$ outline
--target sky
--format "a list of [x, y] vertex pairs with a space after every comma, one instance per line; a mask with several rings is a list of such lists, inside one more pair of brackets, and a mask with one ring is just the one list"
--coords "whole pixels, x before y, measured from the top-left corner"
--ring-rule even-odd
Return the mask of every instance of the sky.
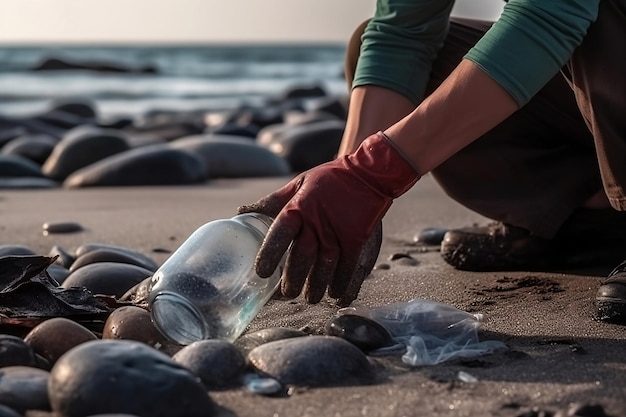
[[[219, 43], [254, 42], [345, 42], [358, 24], [372, 15], [375, 8], [375, 0], [122, 0], [0, 0], [0, 44], [93, 43]], [[503, 5], [503, 0], [457, 0], [453, 14], [461, 16], [489, 19], [496, 19]]]

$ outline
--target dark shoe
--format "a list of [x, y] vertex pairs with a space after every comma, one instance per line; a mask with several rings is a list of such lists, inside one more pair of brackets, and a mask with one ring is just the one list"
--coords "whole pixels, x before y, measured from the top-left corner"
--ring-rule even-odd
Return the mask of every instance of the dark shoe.
[[474, 227], [452, 230], [445, 234], [441, 247], [441, 254], [446, 262], [460, 270], [477, 271], [511, 270], [518, 269], [528, 270], [543, 269], [550, 264], [554, 249], [551, 241], [533, 236], [528, 230], [500, 223], [491, 223], [486, 226]]
[[520, 270], [530, 271], [567, 269], [580, 267], [613, 265], [621, 261], [626, 251], [626, 213], [612, 210], [597, 210], [579, 209], [571, 215], [553, 239], [540, 238], [525, 229], [501, 223], [493, 223], [486, 226], [451, 230], [444, 237], [441, 247], [441, 253], [445, 261], [457, 269], [475, 271]]
[[626, 324], [626, 261], [624, 261], [613, 270], [609, 275], [607, 279], [600, 287], [596, 296], [596, 304], [598, 311], [598, 318], [603, 321]]

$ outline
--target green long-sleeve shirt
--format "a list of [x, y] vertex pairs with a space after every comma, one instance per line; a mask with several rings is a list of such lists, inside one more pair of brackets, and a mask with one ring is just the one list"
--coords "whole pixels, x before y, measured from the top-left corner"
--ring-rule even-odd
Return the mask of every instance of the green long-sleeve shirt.
[[[500, 17], [489, 30], [465, 56], [481, 68], [510, 93], [520, 106], [524, 105], [560, 70], [583, 39], [590, 24], [596, 19], [600, 0], [510, 0], [505, 6]], [[423, 99], [432, 64], [447, 34], [453, 0], [378, 0], [375, 15], [366, 28], [362, 40], [361, 52], [357, 66], [353, 87], [364, 85], [375, 85], [388, 88], [404, 95], [417, 104]]]

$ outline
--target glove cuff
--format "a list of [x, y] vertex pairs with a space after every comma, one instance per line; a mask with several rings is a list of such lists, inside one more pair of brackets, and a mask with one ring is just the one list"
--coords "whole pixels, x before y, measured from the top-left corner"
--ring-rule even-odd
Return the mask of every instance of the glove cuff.
[[417, 170], [400, 149], [382, 132], [377, 132], [364, 140], [355, 152], [347, 156], [346, 160], [365, 182], [383, 194], [391, 198], [396, 198], [408, 191], [420, 178]]

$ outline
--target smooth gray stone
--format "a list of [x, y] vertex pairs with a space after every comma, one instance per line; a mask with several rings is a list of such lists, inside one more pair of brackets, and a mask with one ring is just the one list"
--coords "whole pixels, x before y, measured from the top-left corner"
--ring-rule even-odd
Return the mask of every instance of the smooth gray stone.
[[334, 159], [339, 147], [345, 126], [345, 122], [338, 120], [330, 120], [294, 126], [286, 125], [273, 131], [273, 135], [264, 137], [260, 144], [286, 160], [293, 172], [302, 172]]
[[341, 314], [330, 319], [325, 326], [325, 334], [342, 338], [353, 344], [365, 352], [392, 345], [393, 341], [391, 336], [387, 330], [380, 324], [366, 317], [352, 314]]
[[347, 116], [347, 109], [342, 99], [335, 97], [326, 97], [313, 100], [309, 107], [309, 111], [316, 112], [322, 112], [334, 115], [341, 120], [346, 120]]
[[60, 285], [65, 281], [70, 274], [70, 272], [67, 268], [62, 265], [56, 263], [51, 265], [47, 269], [47, 273]]
[[167, 145], [152, 145], [144, 147], [133, 149], [101, 160], [75, 172], [64, 181], [63, 186], [69, 188], [77, 188], [95, 186], [119, 186], [176, 185], [197, 183], [205, 180], [207, 168], [201, 157], [189, 151], [171, 148]]
[[43, 227], [43, 235], [55, 234], [72, 233], [83, 231], [83, 227], [77, 222], [65, 221], [67, 222], [45, 222], [42, 227]]
[[0, 417], [21, 417], [21, 416], [18, 412], [11, 408], [0, 404]]
[[[318, 122], [332, 120], [339, 120], [337, 116], [327, 113], [320, 111], [302, 111], [292, 110], [284, 113], [284, 124], [291, 125], [303, 125]], [[273, 125], [265, 128], [259, 132], [261, 134], [265, 129], [265, 134], [270, 133], [272, 129], [276, 126], [282, 126], [280, 125]], [[257, 135], [257, 140], [259, 140], [259, 135]]]
[[0, 189], [44, 189], [57, 188], [61, 185], [57, 182], [48, 178], [40, 177], [0, 177]]
[[294, 86], [287, 89], [278, 95], [277, 99], [281, 101], [297, 99], [322, 97], [327, 96], [327, 92], [322, 86], [318, 85], [314, 85], [308, 86], [303, 85], [301, 86]]
[[252, 124], [244, 125], [240, 125], [233, 123], [226, 123], [210, 129], [208, 132], [215, 135], [225, 135], [239, 137], [245, 137], [254, 140], [256, 137], [260, 129], [258, 126]]
[[175, 362], [168, 356], [140, 342], [121, 340], [105, 340], [84, 343], [71, 350], [61, 357], [52, 369], [49, 384], [50, 400], [53, 410], [64, 417], [80, 417], [110, 413], [124, 413], [147, 417], [208, 417], [216, 415], [214, 404], [203, 385], [193, 373]]
[[52, 103], [51, 107], [50, 112], [56, 112], [58, 111], [77, 116], [83, 119], [95, 119], [97, 116], [94, 106], [94, 103], [88, 100], [70, 100], [62, 99], [60, 100], [56, 100]]
[[32, 161], [23, 157], [16, 155], [0, 155], [0, 177], [45, 177], [39, 165]]
[[243, 374], [246, 368], [246, 362], [244, 357], [240, 351], [231, 343], [221, 340], [214, 339], [212, 340], [204, 340], [198, 341], [186, 346], [176, 353], [172, 358], [176, 362], [190, 370], [200, 378], [207, 389], [221, 389], [230, 387], [235, 385]]
[[233, 178], [282, 176], [290, 174], [290, 167], [283, 158], [279, 157], [267, 149], [246, 138], [232, 137], [221, 135], [198, 135], [179, 139], [171, 143], [171, 147], [177, 149], [184, 149], [200, 156], [204, 161], [207, 168], [206, 174], [207, 178]]
[[255, 369], [276, 379], [285, 385], [307, 386], [311, 387], [332, 386], [368, 382], [372, 377], [372, 368], [367, 358], [363, 352], [351, 343], [338, 337], [326, 336], [307, 336], [287, 339], [266, 343], [252, 350], [248, 356], [248, 361]]
[[146, 269], [155, 270], [158, 268], [158, 264], [153, 259], [141, 252], [128, 247], [96, 242], [90, 242], [82, 245], [75, 249], [75, 255], [76, 259], [92, 251], [103, 249], [120, 251], [132, 257], [140, 260], [144, 264]]
[[7, 406], [22, 414], [27, 410], [50, 410], [50, 403], [48, 397], [48, 384], [50, 373], [44, 370], [36, 368], [23, 366], [11, 366], [0, 369], [0, 404]]
[[27, 246], [17, 244], [13, 245], [9, 244], [0, 245], [0, 257], [9, 256], [22, 256], [37, 255], [37, 253]]
[[51, 249], [48, 254], [49, 257], [53, 257], [59, 255], [55, 263], [61, 265], [67, 269], [71, 266], [75, 259], [75, 256], [66, 250], [62, 247], [58, 245], [54, 245]]
[[28, 135], [22, 136], [11, 141], [1, 148], [1, 153], [5, 155], [16, 155], [32, 161], [39, 165], [44, 163], [51, 153], [58, 141], [57, 139], [51, 136], [43, 134], [37, 135]]
[[90, 264], [101, 262], [111, 262], [135, 265], [144, 268], [153, 272], [157, 269], [155, 262], [144, 262], [144, 257], [137, 257], [130, 253], [114, 249], [98, 249], [87, 253], [77, 258], [69, 269], [71, 273], [80, 268]]
[[33, 349], [20, 338], [16, 336], [4, 334], [0, 334], [0, 368], [12, 366], [22, 366], [35, 367], [38, 363]]
[[133, 265], [111, 262], [100, 262], [84, 266], [71, 273], [64, 281], [61, 286], [62, 288], [81, 287], [85, 287], [95, 294], [111, 295], [119, 298], [131, 288], [148, 277], [152, 275], [152, 271]]
[[272, 328], [268, 328], [244, 334], [237, 339], [234, 344], [246, 357], [250, 351], [255, 348], [269, 342], [290, 338], [308, 336], [306, 332], [298, 329], [281, 327], [276, 327]]
[[434, 245], [432, 246], [440, 245], [443, 240], [444, 236], [450, 229], [438, 227], [428, 227], [421, 230], [418, 234], [414, 236], [414, 242], [423, 244], [428, 245]]
[[45, 175], [58, 181], [63, 181], [71, 174], [80, 169], [108, 157], [130, 149], [125, 135], [121, 131], [107, 129], [103, 129], [91, 126], [81, 126], [67, 132], [55, 147], [49, 157], [42, 166], [42, 170]]

